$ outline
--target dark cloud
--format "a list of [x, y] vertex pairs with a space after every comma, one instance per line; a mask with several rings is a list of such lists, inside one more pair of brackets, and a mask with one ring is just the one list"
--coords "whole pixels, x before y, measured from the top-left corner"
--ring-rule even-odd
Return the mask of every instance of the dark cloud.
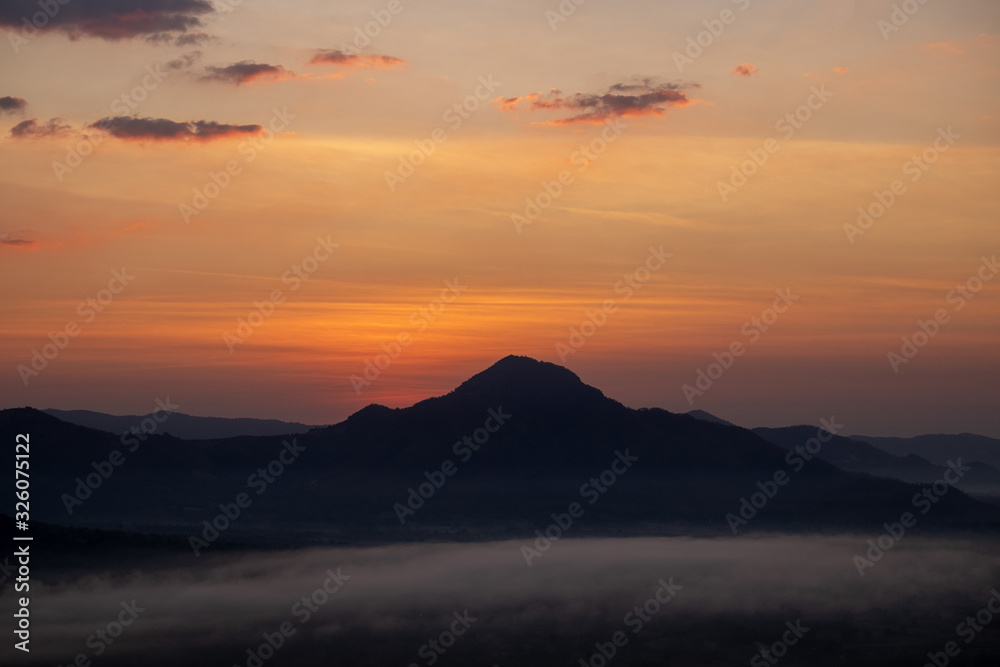
[[21, 246], [25, 246], [32, 245], [36, 243], [36, 241], [32, 240], [16, 238], [9, 238], [4, 234], [0, 234], [0, 245]]
[[744, 77], [749, 77], [759, 71], [757, 67], [751, 64], [747, 63], [740, 63], [731, 73], [737, 74]]
[[196, 121], [180, 122], [159, 118], [144, 118], [121, 116], [101, 119], [87, 127], [102, 130], [119, 139], [137, 141], [153, 140], [174, 141], [207, 141], [232, 136], [257, 134], [263, 130], [262, 126], [254, 124], [246, 125], [234, 125], [202, 120]]
[[25, 18], [30, 26], [26, 31], [41, 30], [63, 30], [73, 38], [94, 37], [110, 40], [184, 32], [202, 25], [199, 16], [216, 11], [208, 0], [72, 0], [66, 3], [52, 2], [51, 16], [41, 8], [37, 0], [5, 0], [0, 6], [0, 25], [19, 30], [25, 27]]
[[26, 100], [17, 97], [5, 96], [0, 98], [0, 114], [4, 113], [13, 115], [23, 113], [27, 105]]
[[175, 41], [175, 45], [180, 46], [188, 46], [199, 45], [216, 39], [215, 37], [203, 32], [197, 33], [189, 33], [178, 35]]
[[585, 123], [599, 124], [611, 118], [631, 116], [662, 115], [667, 112], [667, 107], [683, 107], [692, 103], [683, 90], [687, 88], [698, 88], [698, 84], [658, 84], [652, 78], [637, 81], [614, 84], [604, 94], [593, 94], [577, 93], [568, 97], [556, 88], [547, 94], [533, 93], [523, 96], [493, 100], [504, 111], [515, 111], [520, 103], [526, 102], [530, 111], [551, 110], [578, 112], [568, 117], [548, 122], [545, 124], [562, 125]]
[[390, 56], [375, 54], [368, 55], [356, 54], [351, 54], [338, 50], [320, 50], [309, 62], [309, 64], [327, 64], [345, 67], [358, 67], [368, 69], [391, 69], [408, 64], [405, 60]]
[[211, 41], [217, 40], [217, 38], [204, 32], [175, 34], [167, 32], [159, 32], [147, 36], [145, 41], [155, 44], [172, 44], [178, 46], [194, 46]]
[[12, 128], [10, 132], [10, 136], [16, 138], [41, 138], [63, 136], [70, 133], [71, 127], [62, 123], [60, 118], [53, 118], [44, 124], [39, 124], [36, 119], [31, 119], [23, 121]]
[[195, 51], [183, 55], [176, 59], [167, 62], [165, 67], [173, 71], [189, 69], [202, 55], [200, 51]]
[[281, 81], [294, 78], [295, 74], [279, 65], [273, 65], [246, 60], [223, 67], [217, 67], [211, 66], [206, 68], [206, 74], [202, 76], [200, 80], [229, 83], [237, 85], [254, 82], [273, 81]]

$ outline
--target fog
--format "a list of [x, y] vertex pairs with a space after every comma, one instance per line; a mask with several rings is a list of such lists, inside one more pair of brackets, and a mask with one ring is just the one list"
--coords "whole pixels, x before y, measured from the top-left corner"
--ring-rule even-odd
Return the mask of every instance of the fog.
[[[616, 630], [624, 630], [632, 641], [620, 651], [622, 664], [638, 664], [655, 653], [698, 649], [689, 645], [695, 627], [706, 650], [748, 662], [760, 643], [769, 644], [780, 637], [786, 621], [801, 619], [813, 629], [784, 663], [794, 664], [822, 646], [823, 633], [864, 633], [864, 628], [916, 625], [931, 628], [914, 632], [911, 664], [921, 665], [927, 651], [937, 649], [936, 633], [947, 639], [961, 618], [981, 608], [1000, 581], [1000, 552], [993, 543], [906, 537], [861, 576], [851, 558], [864, 553], [869, 535], [828, 537], [664, 538], [559, 540], [527, 566], [519, 542], [396, 545], [367, 548], [329, 548], [178, 559], [171, 567], [91, 576], [58, 585], [32, 584], [33, 659], [64, 665], [83, 652], [97, 664], [164, 664], [181, 658], [188, 664], [246, 665], [251, 650], [287, 621], [297, 630], [265, 664], [324, 664], [340, 656], [348, 664], [432, 664], [417, 652], [465, 611], [477, 620], [440, 660], [440, 664], [535, 664], [515, 656], [540, 642], [548, 656], [540, 663], [576, 665]], [[662, 580], [682, 587], [637, 633], [623, 624], [625, 615], [655, 594]], [[125, 601], [144, 610], [99, 657], [90, 636], [117, 619]], [[297, 602], [323, 586], [340, 569], [342, 587], [312, 611]], [[4, 609], [10, 608], [11, 589], [4, 591]], [[542, 660], [537, 645], [529, 653]]]

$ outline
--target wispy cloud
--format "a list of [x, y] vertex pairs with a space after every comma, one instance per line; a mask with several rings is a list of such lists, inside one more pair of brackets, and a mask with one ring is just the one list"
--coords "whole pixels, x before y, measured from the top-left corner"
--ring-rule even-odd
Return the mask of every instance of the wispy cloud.
[[[72, 38], [93, 37], [109, 40], [120, 40], [144, 35], [149, 36], [182, 33], [202, 25], [199, 16], [215, 12], [213, 5], [206, 0], [74, 0], [68, 3], [60, 2], [56, 5], [56, 10], [39, 29], [44, 31], [63, 30]], [[18, 29], [23, 27], [22, 20], [39, 12], [39, 3], [35, 0], [5, 0], [0, 6], [0, 26]]]
[[22, 139], [25, 138], [32, 139], [62, 136], [69, 134], [72, 129], [69, 125], [63, 124], [61, 118], [52, 118], [46, 123], [42, 124], [38, 123], [37, 119], [31, 119], [23, 121], [12, 128], [10, 132], [10, 137]]
[[15, 238], [8, 238], [6, 234], [0, 234], [0, 245], [13, 246], [29, 246], [35, 244], [36, 241], [27, 239]]
[[276, 82], [295, 78], [295, 74], [279, 65], [273, 65], [246, 60], [223, 67], [208, 66], [206, 72], [200, 79], [204, 81], [220, 82], [238, 85], [254, 82]]
[[747, 63], [740, 63], [731, 73], [745, 77], [749, 77], [753, 75], [759, 71], [759, 68], [751, 64]]
[[391, 56], [376, 54], [351, 54], [338, 50], [321, 50], [309, 60], [309, 64], [326, 64], [344, 67], [356, 67], [368, 69], [393, 69], [409, 64], [404, 60]]
[[696, 101], [686, 97], [685, 88], [699, 88], [698, 84], [657, 83], [652, 78], [634, 82], [625, 82], [612, 85], [604, 94], [577, 93], [566, 97], [559, 89], [554, 89], [547, 94], [531, 93], [523, 96], [493, 100], [502, 111], [512, 112], [518, 110], [520, 104], [525, 103], [530, 111], [573, 111], [580, 112], [565, 118], [544, 122], [550, 125], [566, 125], [582, 123], [599, 124], [616, 117], [656, 115], [663, 116], [669, 107], [684, 107]]
[[135, 141], [153, 140], [162, 141], [208, 141], [233, 136], [257, 134], [263, 130], [262, 126], [254, 124], [236, 125], [204, 120], [181, 122], [160, 118], [143, 118], [122, 116], [101, 119], [87, 127], [102, 130], [119, 139]]

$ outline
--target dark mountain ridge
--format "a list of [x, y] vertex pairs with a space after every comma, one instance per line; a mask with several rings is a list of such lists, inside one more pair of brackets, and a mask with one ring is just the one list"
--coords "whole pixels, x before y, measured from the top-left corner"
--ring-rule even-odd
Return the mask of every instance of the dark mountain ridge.
[[[747, 530], [875, 530], [913, 507], [911, 500], [920, 487], [843, 471], [817, 458], [794, 470], [786, 450], [748, 430], [657, 409], [630, 409], [586, 384], [565, 368], [523, 357], [506, 357], [446, 394], [398, 410], [371, 404], [339, 424], [292, 436], [245, 437], [188, 441], [157, 433], [128, 448], [120, 437], [66, 423], [33, 409], [0, 411], [0, 428], [12, 441], [14, 432], [32, 433], [33, 511], [36, 518], [64, 525], [110, 528], [129, 526], [160, 531], [196, 532], [239, 493], [248, 493], [254, 502], [234, 524], [233, 532], [321, 531], [335, 540], [457, 538], [481, 539], [531, 535], [574, 501], [583, 504], [587, 514], [574, 524], [574, 535], [663, 534], [700, 531], [729, 533], [726, 517], [782, 470], [791, 477], [748, 525]], [[995, 529], [999, 511], [953, 490], [921, 522], [921, 528]], [[102, 467], [116, 449], [124, 460], [69, 514], [65, 506], [83, 480]], [[441, 482], [428, 498], [411, 500], [417, 511], [401, 525], [397, 508], [432, 478]], [[249, 486], [251, 478], [269, 465], [282, 470], [258, 493]], [[625, 452], [636, 461], [625, 471], [600, 477]], [[286, 465], [273, 463], [292, 441], [301, 453]], [[583, 489], [596, 480], [603, 491], [590, 503], [583, 499]]]

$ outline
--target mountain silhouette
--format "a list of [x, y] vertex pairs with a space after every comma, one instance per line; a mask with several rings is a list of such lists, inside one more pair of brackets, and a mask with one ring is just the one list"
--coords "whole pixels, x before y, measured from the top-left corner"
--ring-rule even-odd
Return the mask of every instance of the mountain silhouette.
[[[178, 438], [195, 440], [234, 437], [246, 435], [281, 435], [306, 432], [314, 426], [299, 423], [268, 419], [199, 417], [176, 412], [172, 412], [168, 423], [162, 429]], [[69, 410], [47, 409], [44, 412], [63, 421], [119, 435], [140, 424], [145, 420], [155, 417], [156, 413], [141, 415], [112, 415], [86, 410]]]
[[[960, 460], [970, 468], [955, 486], [967, 493], [980, 495], [991, 500], [996, 496], [1000, 496], [1000, 470], [955, 452], [941, 455], [939, 464], [913, 454], [897, 456], [855, 437], [834, 436], [816, 456], [845, 471], [866, 473], [877, 477], [888, 477], [914, 483], [929, 484], [942, 478], [949, 462]], [[753, 432], [765, 439], [786, 449], [790, 449], [809, 438], [816, 427], [804, 426], [775, 428], [753, 428]]]
[[[254, 499], [234, 527], [232, 535], [322, 535], [324, 540], [361, 541], [438, 538], [479, 539], [530, 536], [575, 501], [587, 509], [574, 526], [574, 535], [666, 534], [681, 532], [729, 532], [728, 517], [783, 470], [789, 479], [748, 522], [747, 530], [875, 530], [910, 509], [919, 486], [842, 470], [816, 457], [793, 469], [787, 448], [770, 443], [752, 431], [657, 409], [630, 409], [586, 384], [565, 367], [509, 355], [447, 393], [400, 409], [371, 404], [338, 424], [295, 435], [189, 441], [155, 432], [128, 452], [123, 438], [71, 424], [30, 408], [0, 411], [0, 430], [12, 441], [14, 432], [32, 433], [33, 515], [40, 520], [81, 527], [190, 532], [219, 512], [219, 505], [248, 490], [248, 478], [274, 460], [292, 439], [303, 452]], [[993, 529], [999, 511], [952, 489], [921, 522], [921, 528]], [[65, 499], [117, 449], [125, 459], [71, 515]], [[432, 480], [440, 481], [428, 498], [411, 497]], [[419, 509], [402, 522], [398, 510], [409, 501]], [[623, 471], [608, 473], [624, 456], [633, 462]], [[822, 432], [811, 426], [798, 435], [804, 442]], [[583, 493], [597, 479], [602, 493]]]

